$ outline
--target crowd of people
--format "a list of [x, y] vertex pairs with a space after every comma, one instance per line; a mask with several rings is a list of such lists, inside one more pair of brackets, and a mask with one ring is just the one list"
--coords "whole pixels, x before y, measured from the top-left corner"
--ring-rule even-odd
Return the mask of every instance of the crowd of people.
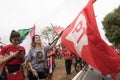
[[3, 47], [2, 48], [0, 52], [0, 66], [1, 64], [3, 69], [0, 76], [0, 80], [24, 80], [25, 76], [24, 77], [23, 67], [23, 63], [25, 63], [25, 65], [28, 71], [28, 76], [29, 80], [37, 80], [39, 77], [39, 79], [43, 79], [48, 78], [46, 77], [50, 74], [48, 73], [52, 74], [52, 72], [51, 71], [45, 72], [49, 69], [48, 66], [47, 61], [48, 61], [47, 59], [51, 57], [54, 53], [46, 54], [46, 53], [51, 51], [52, 49], [56, 44], [61, 35], [57, 35], [59, 36], [52, 42], [52, 44], [44, 46], [42, 43], [39, 35], [35, 35], [32, 37], [32, 41], [31, 43], [29, 52], [27, 57], [25, 57], [25, 48], [19, 44], [20, 40], [20, 33], [14, 30], [12, 30], [10, 36], [9, 41], [10, 39], [10, 44], [6, 45]]
[[0, 73], [0, 80], [24, 80], [26, 76], [25, 76], [23, 68], [23, 64], [25, 64], [25, 67], [27, 71], [27, 76], [29, 80], [36, 80], [40, 79], [45, 80], [52, 80], [52, 76], [56, 65], [55, 64], [55, 59], [59, 59], [64, 58], [65, 60], [65, 65], [66, 75], [70, 75], [71, 73], [72, 60], [76, 58], [75, 54], [72, 52], [67, 48], [63, 45], [60, 45], [56, 46], [57, 41], [58, 41], [61, 36], [62, 33], [58, 35], [56, 39], [51, 43], [50, 43], [47, 45], [43, 45], [42, 42], [41, 37], [38, 35], [34, 35], [32, 38], [30, 48], [27, 57], [25, 57], [26, 52], [24, 47], [20, 45], [20, 33], [14, 30], [12, 30], [9, 38], [10, 44], [3, 46], [0, 52], [0, 66], [2, 69], [2, 71]]

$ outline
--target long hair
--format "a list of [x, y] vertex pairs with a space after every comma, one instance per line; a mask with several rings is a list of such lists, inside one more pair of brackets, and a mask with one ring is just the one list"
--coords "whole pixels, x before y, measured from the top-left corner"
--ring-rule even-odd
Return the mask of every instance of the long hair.
[[[30, 45], [31, 49], [32, 49], [36, 47], [35, 38], [37, 36], [41, 37], [38, 35], [34, 35], [32, 38], [31, 47]], [[40, 47], [43, 47], [42, 42], [42, 40], [40, 43]]]

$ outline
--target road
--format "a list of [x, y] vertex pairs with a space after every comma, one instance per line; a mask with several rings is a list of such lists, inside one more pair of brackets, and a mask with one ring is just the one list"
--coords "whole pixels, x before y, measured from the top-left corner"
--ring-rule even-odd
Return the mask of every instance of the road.
[[74, 78], [74, 79], [71, 80], [112, 80], [111, 76], [107, 75], [109, 76], [104, 76], [98, 71], [94, 69], [95, 70], [91, 70], [90, 68], [86, 71], [82, 70], [82, 71], [79, 76], [81, 76], [77, 79]]

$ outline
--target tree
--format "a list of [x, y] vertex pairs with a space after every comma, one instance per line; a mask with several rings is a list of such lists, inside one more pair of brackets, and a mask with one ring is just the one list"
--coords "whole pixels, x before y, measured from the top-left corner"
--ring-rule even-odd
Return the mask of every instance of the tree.
[[102, 22], [104, 28], [103, 28], [105, 32], [105, 35], [107, 38], [115, 47], [120, 48], [120, 5], [118, 8], [113, 10], [113, 12], [111, 12], [105, 16], [104, 20]]
[[51, 43], [54, 39], [56, 35], [52, 27], [48, 26], [44, 28], [41, 32], [42, 35], [41, 35], [44, 40], [45, 38], [45, 41], [48, 41], [46, 42]]

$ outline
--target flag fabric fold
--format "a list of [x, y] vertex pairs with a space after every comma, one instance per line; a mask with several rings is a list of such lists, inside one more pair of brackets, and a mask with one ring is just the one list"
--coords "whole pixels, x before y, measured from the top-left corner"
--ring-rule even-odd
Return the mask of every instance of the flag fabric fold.
[[[33, 28], [29, 28], [29, 30], [29, 31], [25, 38], [25, 39], [19, 44], [25, 48], [26, 54], [25, 56], [29, 55], [28, 54], [29, 48], [30, 50], [31, 39], [34, 34], [35, 36], [35, 26], [31, 27]], [[28, 30], [28, 29], [19, 29], [22, 30]], [[23, 34], [23, 36], [24, 36], [24, 35]]]
[[25, 38], [27, 34], [28, 36], [28, 34], [31, 29], [31, 28], [27, 29], [19, 29], [18, 31], [20, 34], [20, 40], [21, 38], [20, 44]]
[[116, 52], [108, 45], [103, 41], [100, 35], [97, 25], [93, 8], [93, 2], [95, 2], [95, 0], [89, 0], [89, 1], [85, 7], [83, 8], [75, 19], [64, 31], [61, 37], [61, 41], [63, 45], [64, 45], [72, 51], [78, 56], [82, 58], [84, 60], [89, 64], [101, 72], [105, 75], [108, 74], [112, 74], [120, 72], [120, 56], [118, 56]]
[[56, 27], [51, 24], [53, 29], [58, 36], [64, 29], [63, 27]]

